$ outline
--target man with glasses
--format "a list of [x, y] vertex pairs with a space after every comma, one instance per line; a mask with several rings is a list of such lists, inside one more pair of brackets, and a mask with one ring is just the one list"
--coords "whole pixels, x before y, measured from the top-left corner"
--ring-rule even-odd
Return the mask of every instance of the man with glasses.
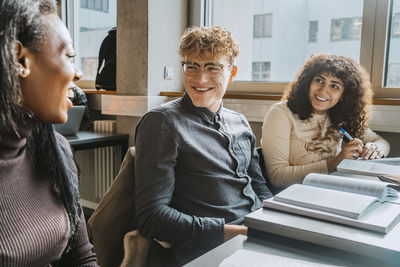
[[135, 163], [136, 195], [136, 218], [139, 231], [145, 237], [170, 243], [172, 251], [179, 265], [187, 262], [238, 234], [247, 235], [247, 228], [242, 225], [244, 216], [262, 206], [262, 200], [272, 196], [261, 173], [255, 148], [255, 138], [245, 117], [240, 114], [222, 107], [222, 99], [227, 87], [232, 81], [237, 71], [234, 61], [238, 54], [238, 46], [229, 32], [218, 26], [212, 27], [194, 27], [186, 30], [182, 37], [179, 50], [182, 60], [186, 93], [182, 98], [165, 104], [145, 114], [137, 126], [135, 139], [136, 155]]

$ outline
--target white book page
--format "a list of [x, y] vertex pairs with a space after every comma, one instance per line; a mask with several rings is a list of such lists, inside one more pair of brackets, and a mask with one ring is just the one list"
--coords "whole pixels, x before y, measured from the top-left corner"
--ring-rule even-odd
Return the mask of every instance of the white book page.
[[270, 254], [262, 253], [241, 249], [239, 249], [233, 254], [222, 261], [219, 265], [219, 267], [241, 267], [246, 266], [265, 267], [269, 267], [273, 266], [276, 267], [280, 266], [295, 267], [309, 267], [338, 266], [336, 265], [330, 265], [317, 263], [309, 261], [295, 259], [287, 257]]
[[374, 203], [378, 201], [376, 197], [340, 191], [310, 186], [306, 185], [294, 184], [272, 198], [276, 201], [299, 206], [332, 213], [355, 219], [357, 219], [367, 212], [369, 207], [371, 207]]
[[321, 174], [311, 173], [306, 176], [303, 182], [304, 185], [307, 185], [324, 188], [360, 194], [377, 197], [381, 202], [393, 198], [397, 198], [397, 192], [392, 189], [387, 187], [388, 184], [380, 181], [358, 179], [347, 177], [338, 176]]
[[354, 178], [368, 180], [372, 180], [379, 181], [379, 178], [376, 176], [367, 175], [363, 174], [358, 174], [354, 173], [342, 172], [336, 171], [328, 174], [330, 175]]

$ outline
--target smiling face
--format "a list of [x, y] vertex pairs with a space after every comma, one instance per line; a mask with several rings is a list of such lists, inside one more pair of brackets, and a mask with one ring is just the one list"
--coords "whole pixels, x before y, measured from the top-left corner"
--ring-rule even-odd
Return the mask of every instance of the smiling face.
[[324, 114], [328, 110], [336, 105], [339, 101], [344, 91], [343, 82], [339, 79], [332, 75], [328, 73], [323, 73], [314, 77], [310, 85], [309, 90], [309, 96], [310, 102], [313, 108], [314, 113], [319, 114]]
[[[217, 112], [221, 105], [222, 99], [225, 93], [228, 84], [232, 82], [232, 80], [236, 73], [236, 66], [231, 66], [227, 56], [222, 56], [217, 59], [211, 54], [209, 53], [201, 57], [189, 57], [185, 59], [185, 62], [189, 62], [198, 66], [200, 66], [199, 71], [194, 75], [184, 74], [184, 83], [186, 91], [196, 107], [204, 107], [213, 112]], [[223, 67], [220, 75], [216, 77], [210, 77], [203, 67], [210, 68], [210, 65], [224, 66]]]
[[18, 55], [18, 59], [28, 71], [25, 76], [20, 74], [22, 97], [22, 106], [34, 114], [46, 123], [64, 123], [68, 118], [67, 113], [68, 109], [72, 107], [72, 103], [67, 97], [68, 91], [75, 87], [74, 81], [78, 80], [82, 77], [82, 73], [77, 69], [73, 62], [73, 58], [75, 55], [70, 35], [65, 26], [56, 15], [51, 14], [46, 17], [47, 23], [46, 27], [47, 31], [46, 35], [39, 45], [39, 53], [35, 52], [23, 47]]

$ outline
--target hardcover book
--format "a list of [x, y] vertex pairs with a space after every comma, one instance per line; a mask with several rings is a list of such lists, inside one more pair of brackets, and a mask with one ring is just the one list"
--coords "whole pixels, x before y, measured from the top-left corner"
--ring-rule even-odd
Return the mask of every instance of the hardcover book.
[[306, 176], [302, 184], [296, 184], [287, 188], [272, 198], [263, 201], [263, 206], [265, 207], [321, 219], [358, 227], [378, 232], [387, 233], [400, 219], [400, 205], [388, 202], [398, 199], [398, 193], [385, 182], [359, 179], [337, 176], [312, 173]]

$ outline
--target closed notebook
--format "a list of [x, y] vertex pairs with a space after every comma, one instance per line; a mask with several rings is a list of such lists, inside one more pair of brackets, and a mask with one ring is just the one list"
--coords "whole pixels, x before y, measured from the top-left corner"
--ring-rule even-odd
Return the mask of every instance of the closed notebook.
[[[343, 172], [368, 175], [374, 176], [387, 175], [400, 175], [400, 165], [390, 164], [390, 161], [386, 161], [372, 160], [355, 160], [343, 159], [337, 167], [337, 171]], [[393, 162], [396, 163], [396, 161]]]
[[328, 212], [339, 215], [355, 219], [358, 219], [373, 208], [375, 208], [375, 203], [380, 201], [375, 197], [358, 194], [315, 187], [307, 185], [294, 184], [275, 196], [274, 201], [282, 202], [288, 204], [296, 205], [302, 207]]

